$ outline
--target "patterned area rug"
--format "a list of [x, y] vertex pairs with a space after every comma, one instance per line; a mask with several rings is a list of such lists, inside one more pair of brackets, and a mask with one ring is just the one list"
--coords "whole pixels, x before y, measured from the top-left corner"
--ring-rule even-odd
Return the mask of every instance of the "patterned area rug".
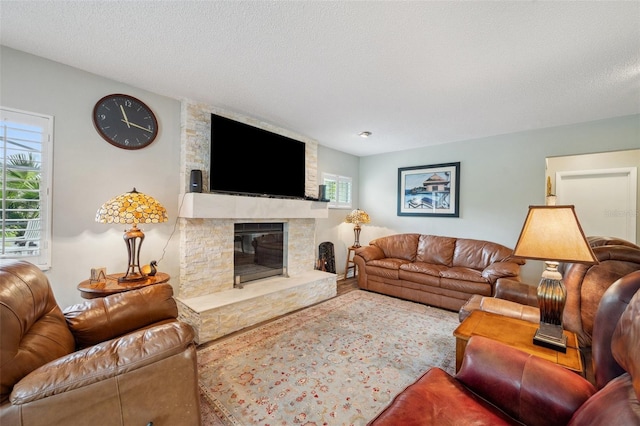
[[357, 290], [287, 316], [265, 325], [200, 349], [198, 355], [201, 394], [203, 399], [203, 424], [294, 426], [347, 425], [364, 425], [388, 404], [395, 396], [432, 366], [438, 366], [453, 374], [455, 367], [455, 339], [452, 333], [459, 323], [456, 313], [368, 292]]

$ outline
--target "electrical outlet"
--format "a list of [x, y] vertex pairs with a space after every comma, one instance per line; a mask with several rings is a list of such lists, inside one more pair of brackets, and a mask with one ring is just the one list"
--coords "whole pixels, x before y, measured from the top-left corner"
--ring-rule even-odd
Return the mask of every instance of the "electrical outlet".
[[106, 267], [94, 267], [96, 268], [91, 268], [91, 281], [101, 281], [106, 279]]

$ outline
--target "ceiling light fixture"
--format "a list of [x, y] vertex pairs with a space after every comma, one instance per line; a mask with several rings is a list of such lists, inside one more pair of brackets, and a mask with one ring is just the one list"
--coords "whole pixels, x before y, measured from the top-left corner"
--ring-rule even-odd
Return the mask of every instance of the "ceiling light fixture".
[[360, 133], [359, 132], [359, 136], [364, 137], [362, 138], [367, 138], [372, 135], [372, 133], [368, 131], [364, 131]]

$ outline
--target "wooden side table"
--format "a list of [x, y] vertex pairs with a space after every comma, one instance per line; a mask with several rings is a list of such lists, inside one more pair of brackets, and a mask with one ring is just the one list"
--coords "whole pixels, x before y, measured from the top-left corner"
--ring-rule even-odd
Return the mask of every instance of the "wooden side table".
[[533, 344], [533, 337], [539, 324], [492, 313], [476, 310], [459, 325], [453, 333], [456, 338], [456, 373], [460, 368], [468, 340], [472, 336], [483, 336], [495, 340], [533, 355], [547, 360], [583, 375], [584, 375], [584, 368], [576, 334], [564, 329], [564, 333], [567, 337], [567, 351], [564, 353]]
[[357, 247], [352, 246], [348, 248], [348, 250], [345, 268], [345, 274], [344, 278], [346, 279], [348, 277], [348, 273], [350, 269], [353, 269], [353, 277], [356, 277], [357, 273], [356, 265], [355, 264], [353, 260], [353, 255], [355, 254], [355, 250]]
[[77, 287], [83, 298], [88, 299], [96, 298], [140, 288], [150, 285], [168, 282], [170, 277], [167, 273], [157, 272], [155, 276], [150, 276], [143, 280], [127, 283], [122, 283], [118, 282], [118, 278], [123, 277], [125, 273], [107, 275], [105, 279], [98, 281], [86, 280], [80, 283]]

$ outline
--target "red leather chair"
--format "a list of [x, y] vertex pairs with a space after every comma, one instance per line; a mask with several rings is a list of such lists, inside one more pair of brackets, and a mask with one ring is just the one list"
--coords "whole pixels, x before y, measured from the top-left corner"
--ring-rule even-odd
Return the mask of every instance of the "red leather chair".
[[640, 425], [640, 291], [640, 271], [636, 271], [618, 280], [605, 293], [597, 311], [593, 340], [593, 361], [598, 381], [596, 387], [579, 375], [550, 362], [533, 356], [495, 341], [477, 336], [469, 339], [460, 371], [454, 377], [438, 368], [432, 368], [395, 398], [387, 408], [368, 424], [373, 425], [521, 425], [548, 426], [555, 425], [588, 426]]

